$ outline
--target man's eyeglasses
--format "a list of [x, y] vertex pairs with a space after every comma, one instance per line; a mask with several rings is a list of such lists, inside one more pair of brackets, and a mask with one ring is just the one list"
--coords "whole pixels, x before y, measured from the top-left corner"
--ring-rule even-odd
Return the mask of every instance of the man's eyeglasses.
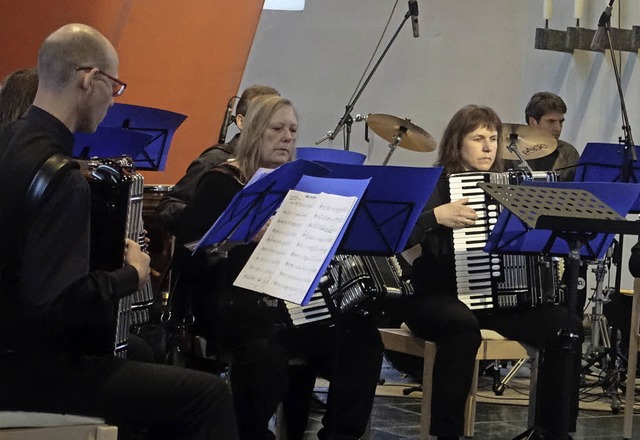
[[[127, 85], [122, 81], [98, 69], [97, 68], [97, 73], [101, 74], [105, 76], [112, 81], [112, 96], [117, 97], [122, 95]], [[83, 71], [90, 70], [94, 69], [94, 67], [76, 67], [75, 70], [78, 71]]]

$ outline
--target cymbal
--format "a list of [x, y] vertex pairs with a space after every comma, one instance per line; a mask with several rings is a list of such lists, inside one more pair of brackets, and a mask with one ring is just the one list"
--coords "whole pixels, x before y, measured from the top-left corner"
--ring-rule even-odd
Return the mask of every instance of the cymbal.
[[503, 158], [507, 160], [519, 160], [516, 154], [508, 150], [508, 146], [512, 143], [510, 136], [513, 133], [517, 134], [516, 145], [525, 160], [530, 160], [545, 157], [557, 149], [557, 141], [553, 135], [538, 127], [520, 124], [510, 123], [505, 123], [502, 127], [503, 148], [502, 153]]
[[437, 142], [430, 134], [420, 127], [414, 124], [409, 120], [386, 114], [370, 114], [367, 118], [367, 123], [374, 133], [381, 137], [392, 144], [397, 142], [397, 135], [400, 139], [398, 146], [414, 151], [425, 152], [434, 151], [437, 147]]

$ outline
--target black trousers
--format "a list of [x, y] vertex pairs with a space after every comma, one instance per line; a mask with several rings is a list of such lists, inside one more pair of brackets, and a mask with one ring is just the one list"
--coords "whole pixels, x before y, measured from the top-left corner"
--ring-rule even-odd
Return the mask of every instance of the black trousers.
[[[323, 427], [318, 434], [319, 439], [359, 439], [366, 430], [372, 408], [381, 368], [383, 347], [376, 325], [366, 318], [354, 317], [339, 330], [321, 325], [312, 325], [298, 329], [289, 329], [265, 338], [253, 337], [244, 341], [233, 338], [235, 345], [223, 348], [229, 357], [231, 386], [241, 439], [254, 440], [274, 438], [266, 426], [279, 405], [283, 401], [287, 422], [287, 435], [290, 440], [299, 440], [303, 438], [309, 411], [309, 403], [316, 377], [326, 377], [330, 382], [326, 414], [323, 418]], [[288, 365], [291, 359], [303, 361], [303, 365]]]
[[318, 439], [359, 439], [364, 433], [368, 424], [381, 371], [383, 347], [379, 333], [374, 323], [366, 317], [356, 315], [346, 317], [339, 329], [309, 326], [291, 330], [280, 335], [279, 341], [285, 347], [290, 358], [304, 358], [308, 364], [300, 366], [290, 366], [288, 375], [289, 383], [288, 392], [284, 401], [284, 408], [287, 419], [288, 439], [299, 440], [303, 438], [309, 411], [309, 403], [316, 377], [324, 377], [330, 381], [327, 403], [327, 411], [322, 421], [323, 427], [318, 434]]
[[[196, 317], [194, 332], [206, 337], [213, 349], [230, 367], [230, 380], [240, 438], [244, 440], [272, 439], [274, 435], [268, 429], [268, 423], [280, 403], [284, 401], [288, 424], [288, 439], [295, 440], [302, 439], [307, 421], [310, 399], [316, 376], [322, 376], [330, 380], [327, 415], [323, 419], [323, 429], [318, 433], [318, 438], [345, 439], [359, 439], [366, 430], [381, 369], [383, 348], [379, 332], [372, 320], [351, 313], [344, 316], [339, 329], [319, 324], [308, 324], [297, 329], [285, 328], [282, 308], [266, 303], [264, 295], [231, 286], [233, 280], [228, 278], [235, 272], [221, 273], [226, 264], [215, 266], [218, 276], [208, 283], [195, 284], [185, 288], [193, 302], [193, 310]], [[289, 368], [290, 359], [304, 360], [305, 368]]]
[[111, 358], [73, 356], [68, 354], [14, 354], [0, 355], [0, 409], [65, 413], [99, 417], [119, 427], [119, 434], [130, 432], [146, 432], [146, 439], [196, 439], [201, 440], [238, 439], [230, 391], [224, 382], [216, 376], [186, 369]]
[[[434, 367], [431, 426], [430, 433], [435, 436], [459, 436], [463, 434], [465, 402], [471, 385], [476, 353], [481, 341], [480, 328], [493, 329], [508, 338], [534, 345], [542, 350], [538, 374], [536, 425], [553, 434], [563, 431], [561, 415], [565, 410], [558, 393], [566, 381], [567, 373], [571, 376], [569, 419], [569, 430], [574, 431], [578, 408], [578, 392], [580, 357], [579, 349], [570, 356], [571, 372], [566, 371], [566, 351], [560, 345], [557, 337], [558, 331], [568, 325], [567, 309], [560, 306], [549, 306], [520, 311], [498, 313], [491, 317], [479, 320], [473, 312], [453, 295], [429, 294], [411, 299], [407, 312], [406, 323], [415, 334], [436, 343], [437, 351]], [[572, 327], [578, 331], [580, 343], [583, 339], [582, 323], [576, 316], [572, 316]]]

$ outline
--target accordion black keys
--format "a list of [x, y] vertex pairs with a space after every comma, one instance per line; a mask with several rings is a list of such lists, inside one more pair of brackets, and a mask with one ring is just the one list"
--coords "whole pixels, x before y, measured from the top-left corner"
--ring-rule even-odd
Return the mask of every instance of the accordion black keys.
[[320, 322], [332, 325], [335, 313], [344, 313], [356, 310], [365, 311], [368, 306], [381, 297], [404, 296], [412, 293], [412, 287], [408, 282], [403, 280], [401, 267], [396, 257], [344, 255], [335, 255], [320, 283], [326, 285], [332, 303], [327, 303], [327, 298], [322, 293], [320, 289], [316, 290], [308, 304], [304, 306], [289, 302], [285, 302], [291, 322], [295, 327], [311, 323]]
[[[90, 160], [83, 164], [83, 171], [91, 189], [91, 237], [90, 266], [91, 270], [104, 270], [111, 271], [123, 267], [124, 245], [125, 237], [144, 245], [144, 229], [142, 221], [143, 183], [143, 176], [135, 171], [132, 160], [124, 157], [119, 159]], [[147, 283], [143, 288], [130, 295], [119, 300], [117, 306], [117, 312], [113, 319], [112, 326], [96, 336], [96, 352], [104, 354], [111, 352], [118, 357], [126, 357], [129, 332], [138, 326], [149, 321], [149, 309], [153, 302], [153, 295], [151, 284]]]
[[468, 205], [478, 213], [478, 219], [474, 225], [453, 231], [456, 278], [459, 299], [478, 314], [498, 309], [519, 309], [553, 303], [562, 302], [558, 266], [561, 262], [556, 259], [543, 255], [499, 255], [487, 254], [483, 249], [501, 209], [500, 205], [480, 188], [476, 183], [487, 182], [510, 184], [518, 184], [525, 180], [556, 181], [555, 172], [540, 172], [510, 171], [503, 173], [490, 173], [476, 172], [453, 174], [449, 176], [450, 197], [452, 201], [469, 198]]

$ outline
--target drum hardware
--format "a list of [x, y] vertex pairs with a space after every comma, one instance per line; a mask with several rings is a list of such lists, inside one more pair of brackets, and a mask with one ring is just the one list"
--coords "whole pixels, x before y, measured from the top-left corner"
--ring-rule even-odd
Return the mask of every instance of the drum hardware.
[[557, 140], [549, 133], [538, 127], [520, 124], [510, 123], [504, 123], [502, 129], [502, 133], [503, 147], [501, 151], [502, 158], [506, 160], [520, 160], [520, 168], [533, 172], [526, 160], [538, 159], [549, 155], [557, 149]]
[[616, 289], [609, 287], [605, 287], [605, 277], [610, 267], [613, 257], [613, 246], [607, 253], [604, 259], [598, 261], [596, 267], [591, 270], [595, 275], [596, 285], [592, 296], [590, 300], [593, 304], [590, 314], [585, 315], [589, 318], [591, 326], [591, 337], [587, 350], [584, 354], [584, 363], [581, 373], [583, 380], [591, 371], [592, 367], [598, 364], [601, 371], [595, 385], [600, 385], [611, 400], [611, 407], [612, 413], [617, 414], [620, 410], [620, 402], [619, 391], [621, 378], [620, 373], [624, 373], [624, 367], [620, 363], [620, 354], [615, 337], [612, 342], [612, 336], [617, 329], [610, 326], [607, 318], [604, 313], [604, 307], [611, 302], [610, 296]]
[[386, 140], [389, 144], [390, 150], [385, 159], [382, 165], [386, 165], [397, 147], [399, 146], [409, 150], [420, 152], [429, 152], [434, 151], [437, 147], [437, 142], [429, 133], [406, 118], [402, 119], [398, 117], [386, 114], [370, 114], [367, 118], [367, 124], [374, 133]]
[[[417, 4], [410, 1], [408, 10], [399, 26], [389, 40], [386, 46], [367, 75], [366, 73], [372, 63], [380, 45], [384, 39], [389, 21], [385, 26], [377, 45], [357, 85], [355, 90], [345, 108], [345, 112], [334, 129], [314, 143], [318, 145], [328, 139], [333, 141], [338, 134], [346, 127], [344, 141], [344, 150], [350, 150], [350, 141], [351, 127], [353, 120], [351, 113], [354, 109], [357, 102], [372, 78], [385, 56], [409, 18], [417, 18]], [[395, 4], [391, 11], [391, 17], [395, 10]]]

